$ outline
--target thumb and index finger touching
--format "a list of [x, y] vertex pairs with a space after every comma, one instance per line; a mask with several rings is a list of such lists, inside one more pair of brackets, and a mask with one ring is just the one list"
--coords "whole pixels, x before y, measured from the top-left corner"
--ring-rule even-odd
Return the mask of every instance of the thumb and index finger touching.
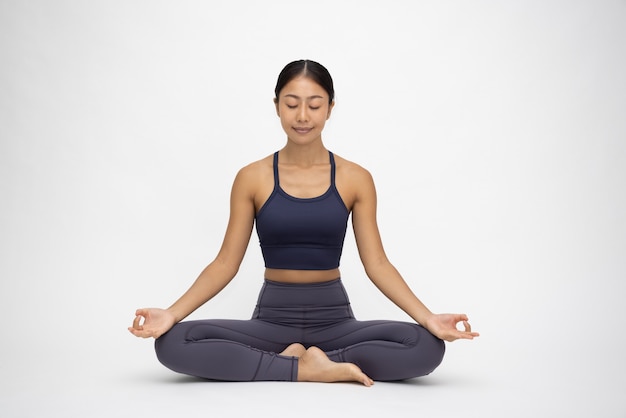
[[152, 336], [152, 333], [144, 329], [145, 320], [149, 318], [149, 310], [141, 308], [143, 309], [137, 309], [135, 313], [135, 317], [133, 320], [132, 326], [128, 327], [129, 332], [138, 337], [148, 338]]

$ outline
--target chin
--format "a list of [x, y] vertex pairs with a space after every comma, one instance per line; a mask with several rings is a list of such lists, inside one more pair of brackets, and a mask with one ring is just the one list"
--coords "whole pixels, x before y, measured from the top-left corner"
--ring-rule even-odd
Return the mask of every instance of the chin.
[[314, 143], [322, 139], [318, 136], [305, 137], [297, 136], [289, 136], [288, 138], [290, 142], [291, 142], [298, 145], [309, 145]]

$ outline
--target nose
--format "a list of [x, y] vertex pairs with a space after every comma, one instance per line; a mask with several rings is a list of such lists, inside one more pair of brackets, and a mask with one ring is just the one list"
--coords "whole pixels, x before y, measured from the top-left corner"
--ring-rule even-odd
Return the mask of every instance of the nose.
[[308, 122], [308, 116], [307, 107], [303, 105], [304, 106], [300, 106], [300, 107], [297, 114], [297, 121], [300, 122]]

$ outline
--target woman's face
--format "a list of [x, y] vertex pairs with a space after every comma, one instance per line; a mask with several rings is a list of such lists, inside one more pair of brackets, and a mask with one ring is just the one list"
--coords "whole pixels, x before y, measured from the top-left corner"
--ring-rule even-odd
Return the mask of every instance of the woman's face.
[[329, 95], [321, 86], [309, 78], [301, 76], [292, 80], [280, 91], [276, 103], [277, 114], [280, 118], [282, 127], [291, 141], [301, 144], [310, 143], [321, 138], [321, 133], [327, 120], [330, 116], [334, 102], [329, 104]]

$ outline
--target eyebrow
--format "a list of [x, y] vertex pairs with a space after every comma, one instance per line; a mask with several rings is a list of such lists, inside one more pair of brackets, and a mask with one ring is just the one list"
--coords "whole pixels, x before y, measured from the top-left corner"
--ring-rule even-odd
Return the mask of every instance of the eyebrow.
[[[315, 99], [324, 99], [324, 96], [314, 95], [306, 98], [306, 99], [310, 100]], [[302, 98], [294, 94], [287, 94], [283, 97], [288, 97], [297, 99], [301, 99]]]

